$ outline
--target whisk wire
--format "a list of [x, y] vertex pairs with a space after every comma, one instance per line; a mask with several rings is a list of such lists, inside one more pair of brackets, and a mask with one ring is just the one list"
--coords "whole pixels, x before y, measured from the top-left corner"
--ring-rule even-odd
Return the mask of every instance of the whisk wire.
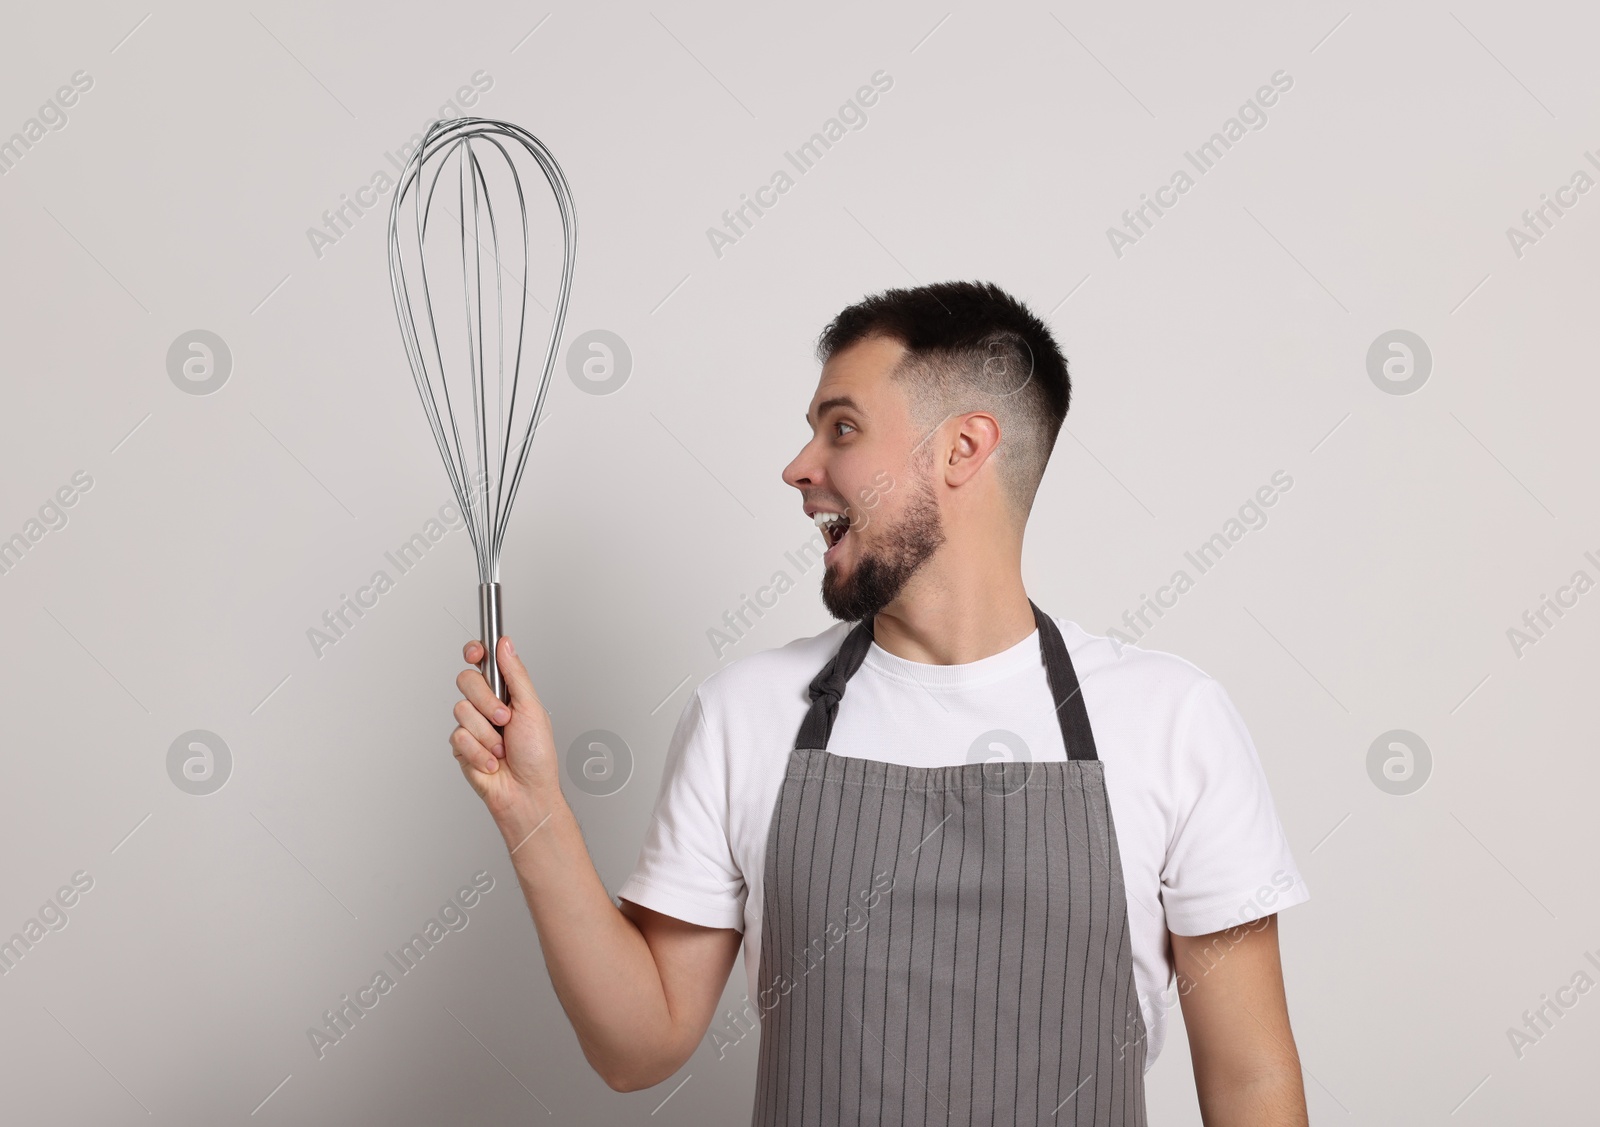
[[[413, 373], [474, 550], [481, 583], [487, 581], [484, 548], [473, 518], [473, 500], [466, 481], [466, 463], [448, 381], [443, 379], [443, 352], [434, 311], [428, 270], [419, 269], [424, 309], [435, 358], [435, 370], [440, 372], [439, 386], [450, 427], [449, 442], [445, 434], [427, 365], [418, 348], [408, 349], [413, 355]], [[419, 268], [425, 264], [422, 249], [426, 244], [426, 232], [439, 179], [437, 173], [429, 186], [426, 208], [420, 192], [413, 196], [419, 263]], [[405, 291], [404, 273], [397, 268], [398, 252], [394, 234], [391, 230], [391, 278], [399, 277], [399, 286]], [[402, 314], [402, 333], [411, 344], [415, 338], [415, 325], [407, 303]], [[397, 210], [406, 189], [404, 173], [396, 199]], [[449, 444], [454, 443], [454, 458]], [[418, 155], [426, 149], [426, 140]]]
[[[544, 377], [540, 382], [529, 420], [529, 425], [521, 444], [508, 495], [513, 496], [519, 486], [525, 467], [531, 441], [541, 417], [550, 382], [549, 377], [554, 368], [567, 310], [575, 264], [576, 236], [576, 219], [569, 188], [559, 165], [538, 140], [533, 139], [543, 157], [539, 163], [556, 197], [563, 228], [563, 265], [553, 324], [543, 364]], [[496, 557], [503, 542], [508, 523], [509, 499], [506, 512], [501, 513], [494, 537]], [[519, 204], [523, 201], [521, 181], [513, 169], [513, 177], [517, 187]], [[513, 402], [516, 395], [516, 382], [513, 378]], [[524, 227], [525, 246], [527, 235]]]
[[[464, 314], [471, 331], [466, 342], [466, 357], [473, 395], [474, 417], [475, 456], [478, 472], [474, 501], [482, 504], [483, 519], [488, 520], [488, 457], [487, 408], [484, 385], [484, 352], [481, 229], [476, 161], [469, 167], [470, 145], [463, 139], [454, 145], [452, 152], [457, 158], [458, 216], [463, 277]], [[468, 269], [467, 190], [470, 184], [472, 209], [471, 268]], [[476, 527], [480, 518], [475, 513], [471, 522]]]

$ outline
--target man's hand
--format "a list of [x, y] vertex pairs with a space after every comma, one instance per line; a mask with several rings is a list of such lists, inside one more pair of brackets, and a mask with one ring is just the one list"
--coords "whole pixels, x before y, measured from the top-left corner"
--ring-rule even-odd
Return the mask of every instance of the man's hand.
[[[455, 681], [464, 698], [456, 703], [453, 712], [458, 724], [449, 741], [463, 772], [504, 832], [518, 825], [533, 811], [546, 812], [560, 797], [559, 768], [550, 720], [509, 637], [502, 637], [498, 644], [498, 664], [509, 690], [510, 703], [504, 703], [494, 696], [478, 668], [463, 669]], [[463, 658], [474, 666], [484, 658], [484, 646], [473, 640], [464, 646]]]

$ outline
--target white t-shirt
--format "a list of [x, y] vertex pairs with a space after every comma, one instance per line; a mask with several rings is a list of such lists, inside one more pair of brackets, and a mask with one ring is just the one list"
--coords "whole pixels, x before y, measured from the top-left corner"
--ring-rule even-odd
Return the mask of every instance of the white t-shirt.
[[[1193, 936], [1223, 930], [1309, 899], [1275, 810], [1263, 770], [1244, 723], [1219, 683], [1182, 658], [1089, 635], [1074, 623], [1056, 618], [1075, 668], [1104, 772], [1128, 899], [1136, 985], [1147, 1031], [1146, 1070], [1153, 1064], [1164, 1043], [1167, 1011], [1178, 1002], [1167, 932]], [[819, 634], [737, 660], [706, 678], [686, 704], [669, 746], [659, 794], [638, 862], [616, 896], [694, 924], [742, 930], [749, 999], [756, 999], [767, 831], [795, 738], [809, 705], [808, 685], [840, 647], [853, 624], [840, 622]], [[830, 753], [930, 768], [1016, 754], [997, 744], [973, 757], [974, 740], [998, 728], [1020, 736], [1032, 761], [1066, 759], [1036, 630], [1012, 648], [968, 664], [932, 665], [902, 659], [873, 643], [843, 695], [828, 747]]]

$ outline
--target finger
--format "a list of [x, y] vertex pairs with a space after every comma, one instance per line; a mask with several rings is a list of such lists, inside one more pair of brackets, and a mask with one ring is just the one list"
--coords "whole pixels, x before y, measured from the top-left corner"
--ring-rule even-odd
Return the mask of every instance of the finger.
[[527, 670], [516, 653], [510, 636], [502, 636], [498, 644], [498, 659], [501, 673], [509, 689], [510, 703], [514, 709], [526, 706], [538, 706], [542, 711], [542, 704], [538, 699]]
[[504, 758], [503, 739], [492, 724], [466, 699], [458, 701], [454, 707], [453, 713], [459, 725], [467, 730], [480, 745], [488, 749], [498, 758]]
[[505, 703], [498, 699], [490, 689], [484, 676], [476, 669], [462, 670], [456, 679], [456, 685], [468, 702], [495, 726], [502, 726], [509, 721], [511, 713]]
[[486, 749], [465, 728], [457, 727], [450, 737], [450, 743], [458, 759], [471, 765], [483, 773], [493, 773], [498, 770], [499, 761]]
[[479, 665], [483, 660], [485, 651], [481, 642], [475, 639], [465, 644], [463, 648], [463, 658], [468, 664]]
[[471, 783], [475, 783], [479, 776], [483, 774], [466, 756], [459, 752], [453, 752], [454, 757], [463, 776]]

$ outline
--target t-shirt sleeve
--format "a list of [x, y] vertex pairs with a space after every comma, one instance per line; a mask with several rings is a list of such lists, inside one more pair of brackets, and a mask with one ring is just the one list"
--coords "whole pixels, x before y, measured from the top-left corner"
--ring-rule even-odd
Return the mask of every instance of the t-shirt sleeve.
[[1235, 927], [1308, 900], [1310, 895], [1293, 858], [1256, 751], [1243, 720], [1219, 683], [1210, 677], [1193, 687], [1178, 723], [1180, 734], [1174, 753], [1175, 816], [1162, 871], [1162, 897], [1170, 932], [1181, 935], [1200, 935]]
[[746, 885], [730, 847], [729, 826], [730, 795], [725, 744], [709, 721], [698, 688], [684, 709], [669, 745], [659, 792], [635, 868], [617, 892], [617, 896], [678, 919], [705, 927], [743, 929]]

